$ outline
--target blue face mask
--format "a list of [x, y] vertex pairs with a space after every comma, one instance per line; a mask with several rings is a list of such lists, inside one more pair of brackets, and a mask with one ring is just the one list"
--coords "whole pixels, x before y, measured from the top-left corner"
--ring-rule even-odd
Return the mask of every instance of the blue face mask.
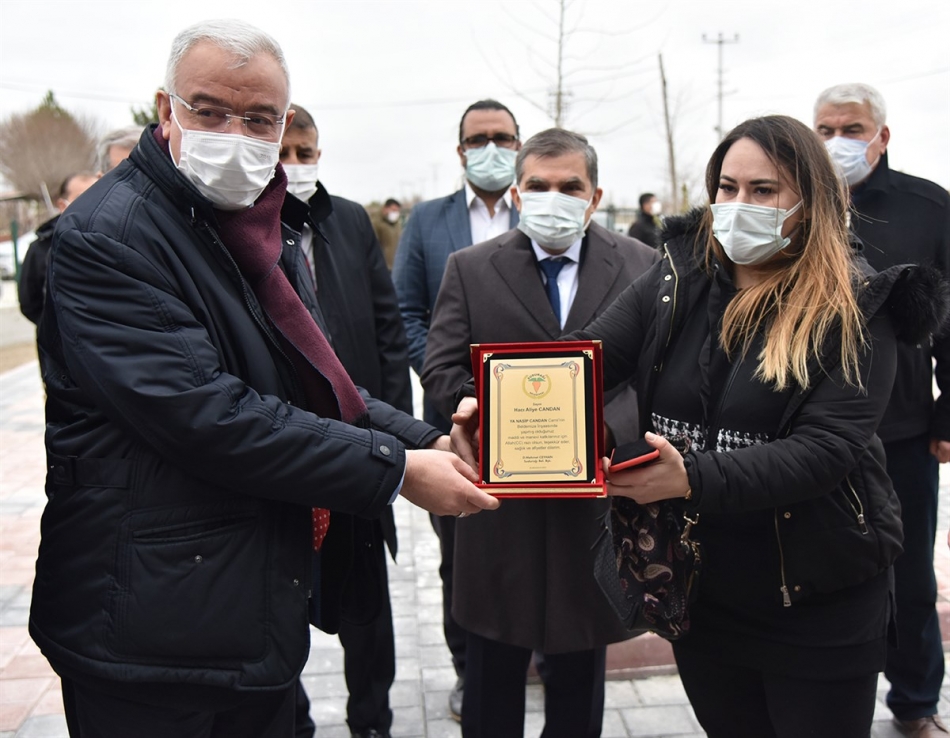
[[466, 177], [471, 184], [487, 192], [498, 192], [505, 189], [513, 183], [515, 174], [515, 161], [517, 154], [515, 150], [496, 147], [495, 142], [489, 142], [485, 147], [463, 151], [466, 158]]

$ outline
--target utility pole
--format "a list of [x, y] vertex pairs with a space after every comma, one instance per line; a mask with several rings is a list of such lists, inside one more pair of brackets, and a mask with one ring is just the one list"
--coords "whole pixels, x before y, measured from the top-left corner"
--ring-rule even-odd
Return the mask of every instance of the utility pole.
[[704, 43], [712, 43], [718, 45], [718, 124], [716, 128], [717, 133], [720, 140], [724, 137], [723, 124], [723, 46], [726, 44], [736, 43], [740, 40], [738, 34], [734, 34], [732, 39], [725, 39], [720, 31], [716, 39], [708, 39], [704, 33], [702, 39]]
[[671, 213], [675, 213], [679, 212], [678, 201], [679, 196], [675, 162], [673, 139], [668, 104], [667, 86], [662, 59], [662, 54], [658, 54], [662, 93], [665, 125], [667, 141], [669, 174], [671, 185]]
[[564, 32], [565, 10], [566, 0], [560, 0], [559, 7], [559, 23], [557, 59], [557, 85], [553, 95], [554, 98], [553, 103], [554, 110], [553, 115], [555, 127], [561, 128], [566, 110], [567, 103], [565, 99], [566, 95], [563, 89], [563, 67], [564, 45]]

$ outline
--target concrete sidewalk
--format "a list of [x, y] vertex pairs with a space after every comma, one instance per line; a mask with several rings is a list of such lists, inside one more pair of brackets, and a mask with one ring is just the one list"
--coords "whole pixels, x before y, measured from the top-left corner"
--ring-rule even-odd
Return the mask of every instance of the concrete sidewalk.
[[[43, 393], [35, 361], [0, 375], [0, 738], [67, 738], [58, 680], [27, 634], [28, 610], [41, 515], [44, 503]], [[438, 574], [439, 548], [425, 512], [400, 499], [395, 508], [400, 540], [399, 564], [389, 567], [397, 641], [397, 677], [390, 696], [395, 714], [393, 735], [406, 738], [458, 738], [460, 729], [447, 712], [447, 698], [455, 677], [441, 631], [441, 590]], [[668, 644], [647, 636], [610, 648], [604, 738], [621, 738], [626, 736], [693, 738], [703, 735], [671, 665]], [[342, 670], [342, 652], [337, 639], [313, 629], [310, 657], [303, 676], [320, 738], [346, 738], [345, 712], [346, 692]], [[940, 523], [936, 548], [941, 589], [941, 608], [950, 608], [950, 554], [947, 547], [949, 474], [944, 473]], [[543, 725], [543, 694], [540, 685], [528, 685], [526, 736], [539, 736]], [[888, 686], [882, 677], [873, 737], [898, 738], [882, 698]], [[950, 681], [945, 681], [940, 713], [950, 716]]]

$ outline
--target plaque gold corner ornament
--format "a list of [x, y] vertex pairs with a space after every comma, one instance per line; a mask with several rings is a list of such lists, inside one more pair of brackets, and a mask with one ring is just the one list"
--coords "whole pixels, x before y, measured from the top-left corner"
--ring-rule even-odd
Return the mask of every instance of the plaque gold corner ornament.
[[583, 350], [583, 352], [588, 359], [592, 361], [593, 361], [593, 350]]

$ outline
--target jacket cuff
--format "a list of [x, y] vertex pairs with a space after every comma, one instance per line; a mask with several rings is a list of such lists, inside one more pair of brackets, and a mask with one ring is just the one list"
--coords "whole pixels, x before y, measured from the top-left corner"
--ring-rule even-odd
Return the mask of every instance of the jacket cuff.
[[474, 381], [470, 380], [461, 386], [455, 393], [455, 406], [457, 407], [463, 398], [470, 397], [476, 397], [477, 395], [475, 389]]

